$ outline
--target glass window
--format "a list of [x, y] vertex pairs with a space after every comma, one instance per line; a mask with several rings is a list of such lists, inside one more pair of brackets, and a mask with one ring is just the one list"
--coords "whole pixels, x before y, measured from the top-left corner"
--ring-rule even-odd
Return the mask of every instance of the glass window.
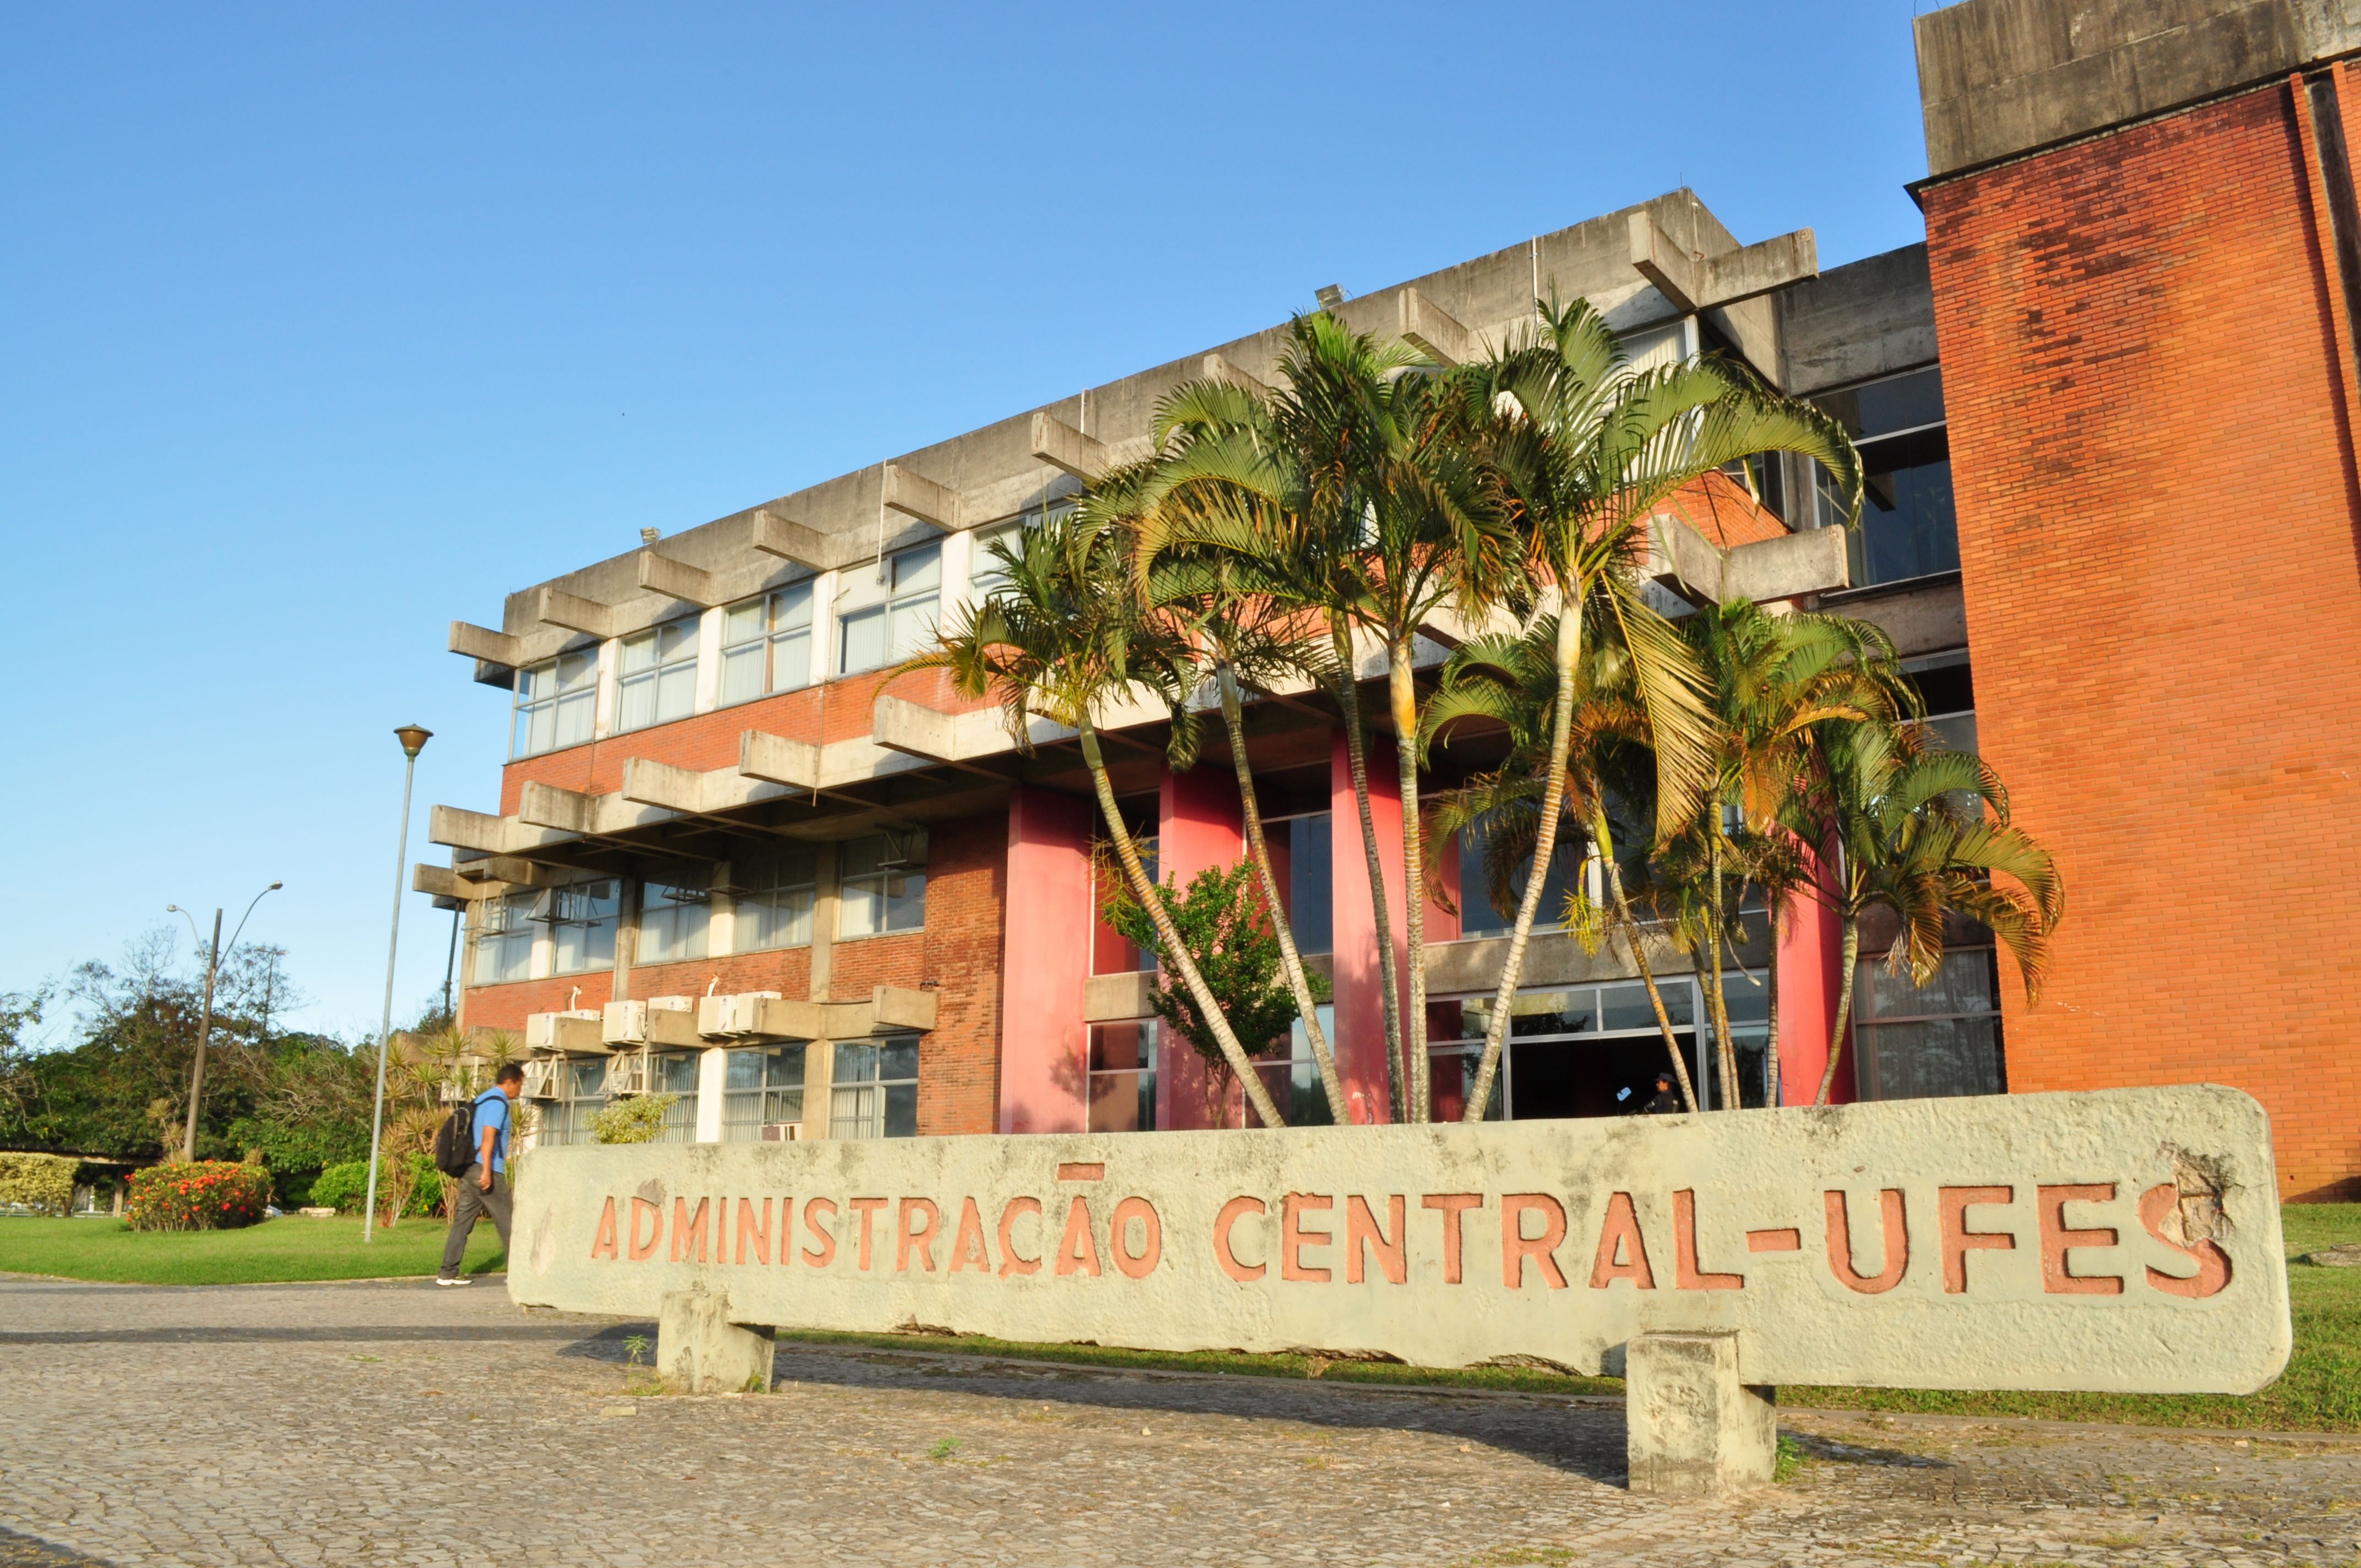
[[[1310, 1036], [1299, 1018], [1291, 1026], [1290, 1050], [1286, 1058], [1256, 1060], [1256, 1070], [1262, 1075], [1265, 1086], [1290, 1126], [1333, 1124], [1334, 1119], [1310, 1045]], [[1334, 1005], [1322, 1003], [1316, 1010], [1323, 1031], [1333, 1043], [1334, 1037]], [[1245, 1124], [1250, 1127], [1260, 1124], [1248, 1105]]]
[[551, 927], [554, 949], [553, 974], [566, 974], [611, 968], [615, 958], [615, 936], [620, 911], [620, 883], [614, 879], [597, 879], [550, 891], [544, 897], [539, 919]]
[[[1928, 368], [1817, 398], [1814, 401], [1838, 418], [1856, 442], [1864, 468], [1864, 490], [1860, 529], [1849, 537], [1853, 587], [1870, 587], [1959, 569], [1960, 563], [1939, 368]], [[1829, 477], [1816, 465], [1816, 523], [1826, 527], [1841, 516]]]
[[695, 1141], [699, 1091], [699, 1052], [661, 1052], [648, 1055], [648, 1092], [673, 1097], [673, 1102], [666, 1107], [656, 1142], [685, 1143]]
[[[1506, 1050], [1486, 1113], [1489, 1120], [1630, 1114], [1653, 1093], [1654, 1076], [1667, 1066], [1659, 1026], [1643, 984], [1636, 981], [1594, 986], [1537, 988], [1519, 992], [1512, 1003]], [[1435, 1116], [1456, 1119], [1474, 1082], [1496, 998], [1488, 994], [1430, 1000], [1428, 1017]], [[1708, 1053], [1699, 1042], [1697, 990], [1690, 976], [1660, 978], [1659, 992], [1693, 1079], [1703, 1072]], [[1732, 993], [1733, 1032], [1740, 1003]]]
[[1008, 583], [1007, 566], [993, 553], [995, 544], [1013, 554], [1021, 552], [1023, 533], [1039, 527], [1045, 520], [1064, 517], [1073, 510], [1072, 501], [1061, 500], [1030, 508], [1010, 521], [980, 531], [974, 535], [970, 578], [971, 601], [979, 604]]
[[1090, 1026], [1088, 1131], [1152, 1131], [1156, 1125], [1156, 1093], [1159, 1021], [1151, 1019]]
[[728, 608], [724, 612], [719, 701], [723, 705], [740, 703], [771, 693], [800, 689], [810, 683], [812, 663], [813, 584], [807, 580]]
[[773, 1047], [729, 1050], [725, 1078], [722, 1140], [727, 1141], [760, 1141], [764, 1126], [803, 1123], [807, 1047], [800, 1043]]
[[1983, 948], [1948, 952], [1927, 987], [1914, 986], [1908, 974], [1889, 974], [1883, 958], [1860, 959], [1856, 981], [1859, 1015], [1855, 1022], [1857, 1074], [1861, 1099], [1879, 1100], [2002, 1093], [2006, 1088], [1993, 949]]
[[592, 1119], [606, 1103], [605, 1089], [606, 1061], [598, 1057], [554, 1060], [547, 1098], [542, 1101], [537, 1143], [559, 1146], [593, 1143]]
[[928, 837], [922, 828], [846, 842], [840, 850], [839, 936], [847, 938], [920, 929], [924, 927]]
[[651, 882], [642, 883], [635, 962], [650, 964], [700, 959], [707, 955], [711, 894], [706, 890]]
[[834, 1047], [830, 1135], [837, 1138], [915, 1137], [919, 1041], [912, 1035], [870, 1042], [840, 1042]]
[[1331, 816], [1321, 812], [1265, 821], [1265, 838], [1273, 856], [1273, 873], [1283, 891], [1287, 913], [1299, 952], [1312, 955], [1333, 949], [1333, 905]]
[[840, 674], [880, 668], [919, 652], [934, 641], [939, 607], [942, 550], [938, 543], [893, 555], [888, 563], [887, 601], [850, 612], [840, 619], [837, 668]]
[[623, 732], [686, 717], [694, 711], [698, 620], [687, 616], [624, 639], [620, 646], [617, 729]]
[[535, 932], [532, 919], [536, 895], [529, 893], [482, 901], [473, 941], [472, 982], [478, 985], [520, 981], [530, 978], [532, 953]]
[[[1461, 933], [1463, 937], [1499, 936], [1513, 929], [1517, 906], [1512, 901], [1505, 910], [1496, 907], [1488, 890], [1484, 838], [1479, 828], [1460, 834], [1460, 882]], [[1562, 830], [1532, 927], [1536, 931], [1562, 928], [1567, 898], [1581, 870], [1566, 834]], [[1512, 885], [1520, 898], [1532, 866], [1530, 856], [1518, 863]]]
[[747, 861], [739, 872], [734, 904], [733, 950], [741, 952], [807, 945], [812, 941], [818, 854], [812, 850], [794, 850], [766, 860]]
[[525, 757], [587, 742], [592, 739], [598, 685], [598, 651], [594, 648], [565, 653], [554, 660], [517, 671], [511, 756]]

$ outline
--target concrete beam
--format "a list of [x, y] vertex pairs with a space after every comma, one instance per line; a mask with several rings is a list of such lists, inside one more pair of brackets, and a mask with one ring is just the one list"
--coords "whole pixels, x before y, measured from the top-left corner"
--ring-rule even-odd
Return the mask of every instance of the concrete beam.
[[493, 880], [522, 887], [543, 888], [565, 885], [571, 880], [570, 875], [518, 856], [495, 854], [456, 869], [460, 876]]
[[1816, 236], [1811, 229], [1803, 229], [1716, 257], [1704, 257], [1686, 249], [1657, 224], [1652, 212], [1644, 208], [1631, 214], [1629, 222], [1630, 263], [1684, 315], [1730, 305], [1817, 275]]
[[601, 1014], [598, 1010], [580, 1010], [528, 1014], [524, 1040], [528, 1049], [571, 1054], [611, 1054], [603, 1038]]
[[705, 608], [719, 604], [726, 598], [713, 573], [664, 557], [649, 549], [639, 553], [636, 576], [641, 587]]
[[1115, 465], [1106, 444], [1045, 412], [1036, 412], [1031, 420], [1031, 448], [1033, 456], [1086, 483], [1093, 482]]
[[759, 510], [754, 513], [751, 544], [754, 550], [819, 571], [827, 568], [831, 560], [831, 549], [826, 536], [800, 523], [766, 510]]
[[448, 648], [450, 652], [488, 663], [513, 668], [526, 662], [522, 638], [454, 620], [449, 623]]
[[1415, 288], [1404, 287], [1398, 294], [1398, 335], [1438, 363], [1448, 366], [1466, 364], [1480, 356], [1480, 348], [1473, 334]]
[[647, 1046], [697, 1048], [705, 1044], [697, 1030], [697, 1015], [694, 1003], [686, 1006], [659, 1006], [652, 1000], [633, 999], [606, 1003], [601, 1012], [601, 1038], [609, 1046]]
[[1154, 1015], [1149, 998], [1155, 986], [1155, 973], [1143, 971], [1092, 976], [1084, 981], [1083, 1022], [1091, 1024], [1137, 1020]]
[[1271, 393], [1268, 386], [1241, 368], [1225, 356], [1218, 353], [1208, 353], [1202, 357], [1202, 375], [1203, 379], [1236, 386], [1259, 397], [1267, 397]]
[[884, 505], [890, 510], [949, 531], [956, 530], [960, 521], [960, 505], [957, 492], [898, 465], [888, 464], [883, 468]]
[[880, 1033], [900, 1030], [930, 1031], [936, 1027], [938, 997], [936, 992], [881, 984], [873, 988], [871, 1004], [871, 1033]]
[[818, 787], [821, 765], [820, 750], [816, 744], [751, 729], [741, 732], [740, 759], [737, 771], [747, 778], [814, 791]]
[[1850, 587], [1848, 549], [1844, 531], [1836, 529], [1809, 530], [1720, 551], [1686, 521], [1661, 514], [1651, 522], [1651, 576], [1690, 598], [1719, 603], [1743, 598], [1762, 603]]
[[875, 700], [873, 718], [873, 738], [878, 745], [932, 761], [957, 762], [963, 758], [957, 738], [956, 717], [896, 696], [882, 696]]
[[451, 868], [416, 862], [413, 866], [412, 891], [444, 899], [471, 901], [494, 896], [506, 890], [503, 883], [463, 880]]
[[[620, 794], [631, 801], [693, 815], [707, 811], [705, 782], [708, 776], [700, 772], [634, 757], [626, 761]], [[735, 770], [729, 770], [728, 776], [735, 779]]]
[[597, 811], [596, 796], [536, 781], [528, 781], [522, 786], [517, 819], [523, 824], [578, 834], [592, 831]]
[[429, 841], [457, 849], [478, 850], [490, 854], [507, 853], [511, 848], [511, 819], [437, 804], [430, 809]]
[[614, 636], [614, 611], [611, 606], [601, 604], [551, 587], [539, 589], [534, 618], [542, 622], [604, 639]]

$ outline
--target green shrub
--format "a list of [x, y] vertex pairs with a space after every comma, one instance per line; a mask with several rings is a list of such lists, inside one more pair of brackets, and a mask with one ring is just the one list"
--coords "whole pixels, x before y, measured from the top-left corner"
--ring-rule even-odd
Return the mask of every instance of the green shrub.
[[258, 1165], [201, 1161], [160, 1164], [132, 1173], [126, 1216], [134, 1230], [177, 1231], [236, 1228], [260, 1222], [272, 1192], [269, 1170]]
[[631, 1097], [610, 1104], [595, 1113], [592, 1119], [593, 1141], [603, 1145], [641, 1144], [655, 1141], [661, 1135], [665, 1113], [677, 1099], [675, 1095], [663, 1094]]
[[0, 1209], [14, 1208], [62, 1216], [71, 1213], [77, 1162], [71, 1157], [35, 1153], [0, 1154]]
[[[312, 1206], [337, 1208], [342, 1212], [357, 1213], [366, 1201], [368, 1175], [368, 1160], [362, 1159], [326, 1166], [310, 1184], [309, 1201]], [[415, 1176], [410, 1199], [402, 1212], [402, 1217], [420, 1217], [433, 1214], [442, 1202], [442, 1178], [428, 1156], [413, 1153], [408, 1157]], [[385, 1173], [380, 1169], [380, 1198], [386, 1188]], [[402, 1157], [389, 1154], [382, 1157], [388, 1162]]]

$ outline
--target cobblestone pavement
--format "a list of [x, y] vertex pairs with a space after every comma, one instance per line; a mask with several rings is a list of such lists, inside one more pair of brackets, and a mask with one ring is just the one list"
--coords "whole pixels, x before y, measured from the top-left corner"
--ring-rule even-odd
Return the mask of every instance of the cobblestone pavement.
[[516, 1310], [493, 1281], [459, 1292], [411, 1284], [192, 1289], [65, 1284], [0, 1278], [0, 1568], [108, 1563], [577, 1563], [642, 1568], [786, 1562], [857, 1564], [1565, 1564], [2336, 1563], [2361, 1563], [2361, 1442], [2284, 1442], [1791, 1411], [1784, 1423], [1816, 1456], [1793, 1482], [1730, 1501], [1670, 1503], [1622, 1490], [1620, 1409], [1549, 1399], [1030, 1366], [944, 1355], [783, 1347], [773, 1396], [626, 1398], [626, 1337], [653, 1327]]

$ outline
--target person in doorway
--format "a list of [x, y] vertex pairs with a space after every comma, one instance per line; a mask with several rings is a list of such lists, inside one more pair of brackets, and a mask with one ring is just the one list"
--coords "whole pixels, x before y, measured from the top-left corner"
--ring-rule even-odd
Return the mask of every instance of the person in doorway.
[[444, 1287], [467, 1286], [471, 1280], [461, 1270], [466, 1246], [478, 1218], [489, 1216], [506, 1250], [511, 1230], [511, 1189], [505, 1179], [510, 1132], [513, 1123], [511, 1104], [521, 1093], [524, 1074], [521, 1062], [503, 1062], [496, 1075], [494, 1087], [478, 1095], [472, 1106], [472, 1127], [477, 1157], [458, 1180], [452, 1222], [444, 1250], [437, 1284]]
[[1654, 1092], [1641, 1110], [1642, 1114], [1651, 1115], [1681, 1113], [1685, 1108], [1674, 1086], [1672, 1076], [1667, 1072], [1660, 1072], [1655, 1079]]

